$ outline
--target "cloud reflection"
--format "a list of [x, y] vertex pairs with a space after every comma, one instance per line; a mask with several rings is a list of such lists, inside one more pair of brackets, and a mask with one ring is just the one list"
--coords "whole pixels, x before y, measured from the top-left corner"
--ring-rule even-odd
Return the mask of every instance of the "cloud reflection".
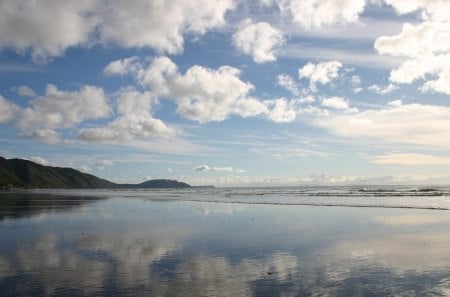
[[92, 294], [101, 287], [107, 277], [108, 269], [108, 264], [94, 259], [89, 259], [78, 254], [73, 250], [61, 248], [62, 240], [53, 234], [47, 234], [34, 242], [26, 243], [19, 248], [15, 257], [16, 270], [25, 272], [42, 284], [45, 289], [43, 295], [48, 296], [53, 295], [57, 289], [68, 288], [79, 289], [83, 291], [87, 294]]
[[[333, 296], [396, 295], [400, 296], [437, 294], [444, 295], [450, 291], [450, 232], [447, 212], [376, 209], [362, 209], [257, 205], [235, 207], [231, 204], [162, 202], [108, 200], [95, 209], [111, 212], [114, 216], [102, 216], [89, 210], [94, 204], [86, 204], [88, 211], [78, 208], [67, 216], [51, 213], [39, 220], [28, 218], [32, 233], [9, 232], [11, 248], [0, 245], [0, 288], [17, 287], [21, 284], [36, 284], [42, 291], [27, 292], [28, 296], [81, 295], [115, 295], [188, 296]], [[0, 237], [5, 229], [16, 228], [20, 225], [0, 223]], [[91, 227], [80, 234], [80, 226], [85, 226], [87, 221]], [[74, 225], [62, 225], [69, 217]], [[76, 214], [84, 216], [78, 222]]]

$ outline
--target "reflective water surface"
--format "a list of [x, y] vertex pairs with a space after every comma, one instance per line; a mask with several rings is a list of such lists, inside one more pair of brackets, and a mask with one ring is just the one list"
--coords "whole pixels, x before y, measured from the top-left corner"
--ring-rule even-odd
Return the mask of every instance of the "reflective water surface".
[[0, 296], [277, 296], [450, 296], [450, 211], [444, 210], [389, 208], [369, 208], [233, 203], [134, 198], [129, 197], [97, 198], [87, 196], [66, 197], [59, 195], [16, 193], [2, 193], [0, 199]]

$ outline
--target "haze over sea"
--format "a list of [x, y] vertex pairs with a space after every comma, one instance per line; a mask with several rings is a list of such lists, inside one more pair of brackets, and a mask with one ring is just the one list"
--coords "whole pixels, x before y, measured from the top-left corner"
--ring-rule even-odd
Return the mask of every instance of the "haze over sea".
[[373, 187], [240, 188], [135, 190], [36, 190], [0, 193], [0, 288], [3, 296], [282, 296], [447, 296], [450, 291], [450, 194], [449, 187], [429, 187], [423, 188], [385, 186]]

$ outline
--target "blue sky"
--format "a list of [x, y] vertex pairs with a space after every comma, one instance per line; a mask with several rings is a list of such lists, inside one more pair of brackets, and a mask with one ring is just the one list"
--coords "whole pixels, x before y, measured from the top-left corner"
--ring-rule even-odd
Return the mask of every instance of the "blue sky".
[[400, 183], [413, 184], [450, 182], [450, 2], [445, 0], [307, 0], [242, 0], [104, 1], [5, 0], [0, 4], [0, 155], [9, 158], [25, 158], [47, 165], [72, 167], [118, 182], [138, 182], [152, 178], [173, 178], [196, 185], [243, 186], [322, 184]]

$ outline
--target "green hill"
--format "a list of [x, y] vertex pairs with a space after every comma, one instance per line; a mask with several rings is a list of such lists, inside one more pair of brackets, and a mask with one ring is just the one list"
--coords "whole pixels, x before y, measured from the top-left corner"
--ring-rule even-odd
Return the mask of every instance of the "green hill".
[[174, 180], [159, 179], [155, 180], [151, 180], [138, 184], [118, 184], [102, 179], [90, 174], [83, 173], [72, 168], [67, 168], [46, 166], [35, 163], [31, 161], [20, 159], [6, 159], [0, 156], [0, 189], [21, 188], [70, 188], [74, 189], [115, 188], [187, 188], [192, 187], [185, 183]]
[[7, 159], [0, 157], [0, 188], [86, 188], [111, 188], [115, 186], [115, 184], [106, 180], [98, 178], [96, 176], [84, 173], [71, 168], [67, 168], [44, 166], [27, 160], [17, 159]]

